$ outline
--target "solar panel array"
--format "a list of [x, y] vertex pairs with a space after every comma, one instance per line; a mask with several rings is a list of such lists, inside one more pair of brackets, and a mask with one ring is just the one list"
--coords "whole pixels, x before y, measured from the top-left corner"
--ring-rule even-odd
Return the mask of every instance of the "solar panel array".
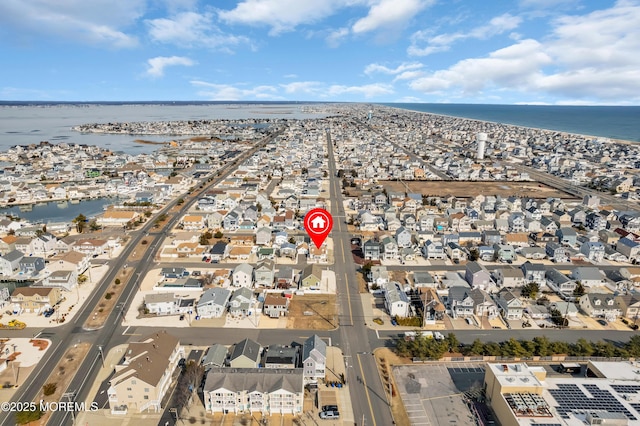
[[569, 413], [574, 412], [584, 413], [594, 411], [606, 411], [614, 413], [622, 413], [630, 420], [637, 420], [635, 416], [623, 405], [619, 402], [613, 394], [607, 390], [601, 389], [596, 385], [590, 384], [583, 384], [584, 388], [593, 396], [589, 398], [576, 384], [558, 384], [558, 389], [549, 389], [549, 392], [559, 405], [555, 408], [561, 417], [566, 419], [570, 418]]
[[612, 384], [611, 387], [613, 389], [620, 394], [627, 394], [636, 393], [640, 392], [640, 385], [628, 385]]

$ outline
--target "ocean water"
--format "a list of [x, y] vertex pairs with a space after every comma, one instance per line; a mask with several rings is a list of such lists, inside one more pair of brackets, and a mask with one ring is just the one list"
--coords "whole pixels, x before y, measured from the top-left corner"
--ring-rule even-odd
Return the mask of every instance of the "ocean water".
[[545, 129], [592, 136], [596, 136], [635, 142], [640, 142], [640, 106], [548, 106], [518, 105], [446, 104], [392, 103], [386, 103], [380, 105], [415, 111], [501, 123], [533, 128]]

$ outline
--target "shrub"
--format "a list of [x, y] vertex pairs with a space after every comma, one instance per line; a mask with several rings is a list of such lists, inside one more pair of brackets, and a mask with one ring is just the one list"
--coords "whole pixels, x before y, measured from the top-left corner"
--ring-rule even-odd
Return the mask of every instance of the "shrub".
[[115, 279], [115, 284], [117, 285], [121, 284], [121, 280], [118, 278]]
[[57, 385], [58, 384], [50, 382], [52, 383], [48, 383], [43, 386], [43, 392], [45, 396], [49, 396], [54, 394], [57, 388]]
[[112, 296], [111, 293], [107, 293], [105, 296], [105, 299], [109, 300], [109, 298], [110, 300]]

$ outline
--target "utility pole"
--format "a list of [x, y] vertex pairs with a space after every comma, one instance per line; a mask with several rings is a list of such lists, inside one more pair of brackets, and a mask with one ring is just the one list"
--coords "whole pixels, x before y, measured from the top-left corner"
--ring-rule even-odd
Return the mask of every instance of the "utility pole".
[[104, 361], [103, 349], [101, 345], [98, 345], [99, 355], [101, 359], [102, 363], [102, 368], [106, 367], [105, 366]]
[[[75, 395], [75, 391], [71, 392], [68, 392], [63, 394], [63, 398], [67, 398], [68, 402], [73, 403], [74, 401]], [[72, 407], [71, 413], [72, 419], [72, 425], [75, 425], [75, 407]]]

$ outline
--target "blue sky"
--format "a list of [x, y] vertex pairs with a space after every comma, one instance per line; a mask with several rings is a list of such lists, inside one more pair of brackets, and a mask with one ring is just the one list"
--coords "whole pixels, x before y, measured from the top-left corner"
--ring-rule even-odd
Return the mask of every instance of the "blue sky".
[[0, 100], [116, 101], [189, 100], [339, 101], [456, 103], [640, 105], [640, 0], [245, 0], [239, 1], [151, 0], [1, 0], [0, 5], [0, 47], [3, 59], [0, 69]]

